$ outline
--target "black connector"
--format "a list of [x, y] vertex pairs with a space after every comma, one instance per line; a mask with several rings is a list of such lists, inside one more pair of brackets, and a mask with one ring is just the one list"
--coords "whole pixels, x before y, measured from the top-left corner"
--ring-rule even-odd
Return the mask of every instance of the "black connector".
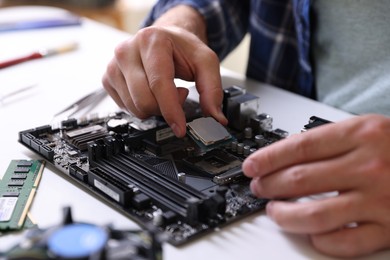
[[313, 128], [330, 123], [332, 123], [331, 121], [315, 116], [311, 116], [309, 120], [309, 123], [303, 126], [302, 132], [304, 132]]

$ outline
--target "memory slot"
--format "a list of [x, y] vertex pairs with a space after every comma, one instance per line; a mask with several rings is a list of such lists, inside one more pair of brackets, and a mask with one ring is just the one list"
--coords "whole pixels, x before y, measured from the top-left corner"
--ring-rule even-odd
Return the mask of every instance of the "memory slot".
[[[196, 223], [203, 220], [207, 220], [211, 218], [215, 218], [218, 213], [223, 213], [225, 204], [218, 194], [208, 195], [196, 190], [189, 186], [165, 176], [158, 170], [130, 156], [122, 154], [119, 154], [108, 159], [101, 159], [96, 162], [98, 167], [108, 172], [117, 178], [123, 179], [126, 182], [135, 184], [142, 192], [150, 197], [155, 203], [171, 210], [191, 223]], [[201, 217], [198, 213], [202, 212]]]
[[[147, 178], [167, 188], [174, 193], [177, 194], [187, 200], [194, 197], [201, 200], [209, 199], [209, 196], [206, 196], [205, 194], [194, 189], [190, 186], [184, 184], [176, 180], [166, 176], [159, 171], [159, 170], [155, 168], [145, 164], [145, 163], [134, 158], [123, 154], [119, 154], [119, 155], [113, 158], [113, 160], [120, 160], [126, 167], [130, 167], [135, 169], [135, 173], [141, 174], [143, 178]], [[152, 172], [153, 174], [149, 174]]]
[[161, 189], [159, 190], [147, 183], [145, 183], [145, 180], [138, 180], [133, 178], [127, 174], [129, 172], [133, 170], [127, 168], [125, 172], [117, 167], [113, 167], [112, 164], [107, 161], [103, 161], [99, 163], [99, 167], [100, 171], [105, 173], [106, 175], [115, 180], [115, 179], [121, 181], [125, 184], [131, 186], [133, 185], [139, 189], [143, 193], [151, 198], [157, 206], [168, 209], [174, 212], [183, 218], [188, 219], [187, 209], [183, 204], [173, 200], [171, 197], [166, 197], [164, 193], [161, 193]]
[[77, 147], [78, 149], [82, 150], [86, 150], [88, 142], [97, 140], [106, 136], [107, 136], [107, 133], [105, 132], [98, 132], [94, 133], [89, 133], [81, 136], [75, 137], [70, 139], [70, 143]]
[[[108, 164], [124, 173], [126, 177], [136, 182], [144, 187], [146, 191], [150, 190], [154, 190], [158, 194], [169, 198], [177, 203], [185, 204], [188, 199], [195, 198], [189, 195], [182, 191], [178, 192], [165, 185], [161, 184], [156, 177], [157, 173], [149, 171], [143, 173], [144, 169], [137, 169], [136, 165], [130, 164], [124, 160], [120, 158], [114, 158], [106, 163]], [[149, 175], [145, 179], [144, 175]]]
[[100, 168], [94, 168], [89, 171], [88, 176], [88, 181], [90, 185], [98, 189], [117, 202], [122, 206], [127, 207], [130, 205], [133, 195], [133, 191], [122, 179], [118, 178], [113, 174], [111, 172], [107, 172]]
[[[183, 198], [182, 204], [187, 206], [187, 210], [191, 215], [198, 214], [199, 211], [203, 213], [197, 217], [199, 221], [208, 220], [216, 217], [220, 213], [224, 213], [226, 205], [225, 200], [218, 194], [205, 194], [195, 189], [190, 186], [168, 177], [164, 175], [158, 170], [133, 157], [123, 154], [119, 154], [116, 156], [112, 157], [113, 160], [118, 159], [126, 165], [125, 169], [134, 169], [133, 173], [136, 173], [135, 178], [138, 179], [145, 179], [147, 184], [157, 189], [162, 195], [167, 196], [175, 201], [179, 198]], [[114, 164], [116, 165], [120, 163], [118, 160]]]

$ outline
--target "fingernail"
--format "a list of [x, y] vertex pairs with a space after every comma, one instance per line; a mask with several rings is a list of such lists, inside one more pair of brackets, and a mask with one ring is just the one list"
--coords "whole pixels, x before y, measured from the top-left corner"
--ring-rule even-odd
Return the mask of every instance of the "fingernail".
[[272, 213], [272, 209], [274, 205], [273, 201], [269, 201], [266, 206], [266, 211], [267, 215], [271, 216]]
[[259, 194], [258, 194], [256, 182], [258, 181], [256, 177], [254, 180], [253, 178], [251, 182], [250, 183], [250, 188], [251, 192], [255, 197], [259, 197]]
[[174, 123], [170, 126], [175, 135], [175, 136], [180, 137], [182, 136], [180, 127], [177, 127], [179, 126], [175, 123]]
[[228, 123], [228, 121], [224, 114], [223, 113], [221, 107], [218, 107], [217, 109], [218, 113], [217, 115], [219, 119], [220, 122], [224, 124], [224, 125]]
[[252, 159], [248, 158], [248, 159], [244, 161], [246, 172], [249, 176], [255, 176], [258, 171], [257, 166], [257, 165]]

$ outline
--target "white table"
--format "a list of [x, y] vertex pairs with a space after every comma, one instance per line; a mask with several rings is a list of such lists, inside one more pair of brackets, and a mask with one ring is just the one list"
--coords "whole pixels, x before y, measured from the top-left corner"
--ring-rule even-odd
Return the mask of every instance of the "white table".
[[[77, 51], [44, 59], [37, 60], [0, 70], [0, 95], [18, 88], [32, 84], [37, 84], [34, 88], [16, 96], [5, 100], [0, 106], [1, 133], [0, 138], [0, 178], [12, 159], [38, 159], [39, 157], [17, 142], [19, 131], [50, 123], [55, 113], [83, 95], [101, 86], [101, 78], [117, 44], [130, 36], [111, 28], [85, 19], [83, 26], [15, 32], [0, 34], [0, 60], [48, 46], [54, 46], [65, 42], [76, 41], [81, 45]], [[163, 250], [165, 259], [334, 259], [318, 253], [304, 236], [293, 235], [282, 232], [263, 212], [259, 213], [197, 240], [185, 246], [177, 248], [165, 243]], [[48, 165], [45, 170], [36, 196], [30, 212], [37, 223], [42, 227], [58, 224], [61, 219], [61, 208], [70, 204], [75, 220], [103, 224], [113, 223], [118, 228], [136, 228], [134, 223], [114, 210], [83, 191], [77, 188], [64, 179], [54, 167]], [[261, 98], [262, 111], [270, 114], [274, 119], [274, 126], [297, 134], [310, 116], [315, 115], [336, 121], [351, 117], [347, 113], [278, 89], [248, 80], [227, 70], [222, 70], [224, 86], [237, 85], [244, 86], [252, 93]], [[0, 19], [4, 19], [13, 12], [13, 16], [24, 12], [30, 15], [38, 14], [52, 14], [60, 11], [50, 8], [29, 8], [21, 10], [0, 9]], [[96, 111], [114, 111], [118, 108], [108, 97], [102, 104], [97, 107]], [[390, 251], [383, 251], [363, 259], [390, 259]], [[0, 250], [4, 250], [13, 241], [12, 237], [0, 238]]]

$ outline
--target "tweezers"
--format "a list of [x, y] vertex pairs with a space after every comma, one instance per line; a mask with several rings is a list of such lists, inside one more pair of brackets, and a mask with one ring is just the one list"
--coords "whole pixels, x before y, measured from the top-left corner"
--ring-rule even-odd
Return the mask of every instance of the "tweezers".
[[102, 88], [98, 88], [100, 89], [95, 90], [79, 99], [55, 114], [54, 117], [56, 117], [60, 115], [66, 113], [70, 113], [66, 116], [69, 118], [85, 108], [87, 108], [91, 109], [101, 102], [107, 95], [107, 92]]

